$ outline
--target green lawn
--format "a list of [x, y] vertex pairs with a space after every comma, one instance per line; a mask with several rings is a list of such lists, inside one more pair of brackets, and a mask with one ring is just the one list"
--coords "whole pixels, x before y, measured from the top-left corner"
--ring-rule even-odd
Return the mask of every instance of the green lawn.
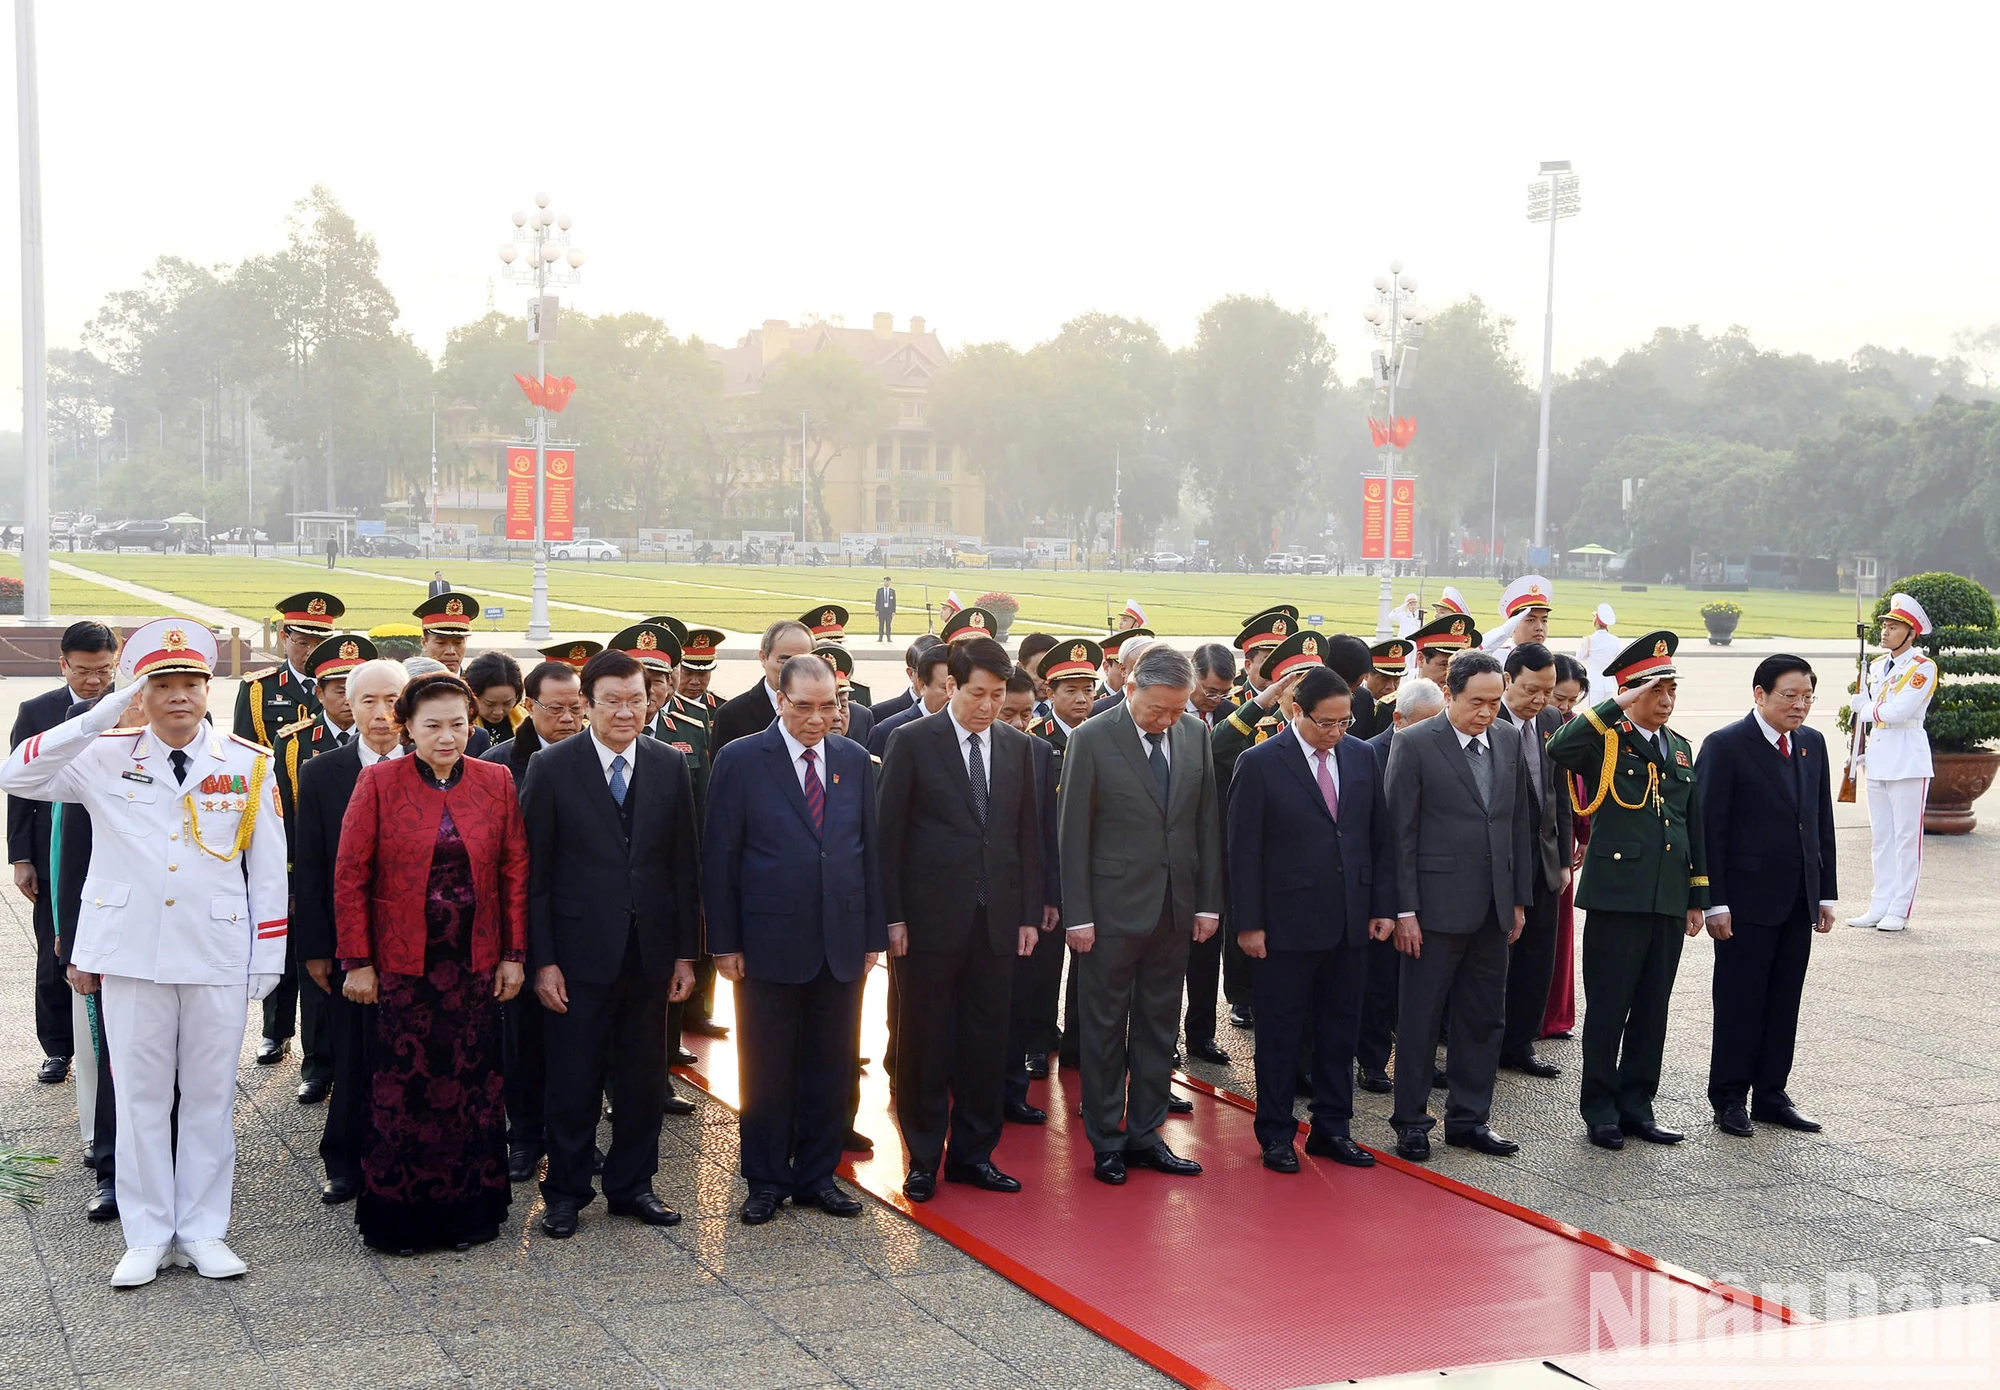
[[[168, 610], [144, 600], [51, 569], [50, 578], [50, 605], [52, 614], [72, 617], [93, 616], [134, 617], [146, 618], [164, 615]], [[19, 553], [0, 552], [0, 574], [18, 579], [23, 575]], [[72, 557], [59, 551], [52, 558], [68, 562]]]
[[[1273, 602], [1291, 601], [1333, 630], [1372, 632], [1379, 582], [1361, 577], [1137, 574], [961, 570], [951, 572], [893, 569], [901, 603], [900, 632], [917, 630], [926, 598], [934, 605], [953, 589], [967, 605], [992, 586], [1002, 588], [1022, 601], [1016, 633], [1040, 628], [1059, 633], [1097, 633], [1129, 597], [1138, 599], [1156, 630], [1172, 635], [1233, 635], [1241, 618]], [[586, 605], [635, 616], [661, 612], [735, 631], [752, 631], [829, 599], [849, 606], [856, 631], [872, 632], [872, 596], [883, 570], [845, 566], [822, 569], [571, 562], [550, 565], [552, 623], [562, 631], [610, 631], [621, 619], [568, 605]], [[81, 555], [74, 562], [117, 577], [258, 617], [275, 599], [304, 588], [327, 587], [348, 602], [350, 626], [409, 620], [424, 591], [409, 580], [427, 580], [435, 564], [419, 560], [345, 560], [331, 573], [319, 562], [240, 557]], [[1689, 636], [1703, 630], [1697, 609], [1707, 596], [1672, 587], [1627, 594], [1613, 584], [1559, 581], [1553, 635], [1569, 639], [1585, 633], [1597, 602], [1610, 600], [1625, 634], [1666, 626]], [[1853, 633], [1854, 601], [1848, 596], [1760, 591], [1732, 596], [1745, 610], [1737, 635], [1751, 637], [1843, 638]], [[532, 569], [521, 562], [443, 560], [436, 562], [455, 586], [507, 609], [498, 630], [524, 630]], [[1457, 583], [1482, 625], [1492, 621], [1501, 586], [1493, 581], [1467, 580]], [[1432, 579], [1420, 586], [1427, 602], [1443, 587]], [[1416, 580], [1398, 581], [1395, 598], [1420, 587]], [[135, 611], [121, 595], [112, 595], [121, 612]], [[87, 594], [92, 586], [69, 580]]]

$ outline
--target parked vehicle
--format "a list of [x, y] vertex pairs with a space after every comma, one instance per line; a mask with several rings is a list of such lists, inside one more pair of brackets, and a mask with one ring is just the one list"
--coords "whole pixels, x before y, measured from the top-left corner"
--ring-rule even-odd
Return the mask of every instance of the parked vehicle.
[[1177, 572], [1186, 569], [1188, 560], [1177, 552], [1162, 551], [1154, 553], [1148, 557], [1146, 568], [1158, 572]]
[[165, 521], [127, 520], [111, 526], [98, 528], [90, 539], [93, 548], [103, 551], [115, 551], [125, 546], [144, 546], [158, 553], [163, 553], [178, 546], [182, 538], [178, 529]]
[[558, 560], [617, 560], [623, 558], [619, 546], [599, 538], [552, 543], [550, 549], [550, 558]]
[[1029, 550], [1023, 547], [999, 546], [989, 548], [987, 552], [988, 564], [993, 567], [1009, 567], [1023, 569], [1028, 568], [1032, 562], [1033, 556]]
[[358, 537], [354, 542], [350, 553], [357, 556], [376, 558], [421, 558], [424, 552], [419, 545], [404, 537], [384, 535], [375, 537]]
[[1322, 554], [1312, 554], [1305, 558], [1305, 572], [1309, 574], [1326, 574], [1329, 570], [1328, 556]]

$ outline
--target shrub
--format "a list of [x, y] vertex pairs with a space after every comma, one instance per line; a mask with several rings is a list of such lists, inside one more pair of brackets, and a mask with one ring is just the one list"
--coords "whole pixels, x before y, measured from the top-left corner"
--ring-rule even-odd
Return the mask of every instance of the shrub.
[[17, 599], [24, 597], [24, 583], [21, 579], [9, 576], [0, 577], [0, 599], [10, 598]]
[[974, 602], [976, 606], [983, 607], [997, 614], [1010, 614], [1017, 613], [1021, 606], [1019, 600], [1009, 593], [1002, 591], [990, 591], [979, 596]]
[[1730, 617], [1740, 619], [1743, 611], [1739, 604], [1727, 600], [1712, 600], [1702, 605], [1698, 611], [1705, 618], [1712, 617]]

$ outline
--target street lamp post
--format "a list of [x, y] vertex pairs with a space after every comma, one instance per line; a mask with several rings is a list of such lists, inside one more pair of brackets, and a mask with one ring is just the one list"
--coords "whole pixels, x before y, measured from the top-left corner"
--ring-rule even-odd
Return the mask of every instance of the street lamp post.
[[[517, 235], [529, 234], [529, 265], [515, 266], [520, 249], [511, 241], [500, 246], [499, 255], [507, 277], [534, 285], [536, 302], [530, 306], [529, 321], [537, 352], [536, 381], [546, 378], [545, 344], [554, 336], [554, 296], [547, 294], [550, 284], [579, 283], [583, 252], [568, 248], [571, 217], [551, 211], [549, 194], [537, 193], [534, 213], [517, 211], [511, 216]], [[528, 636], [531, 641], [547, 641], [549, 634], [547, 576], [546, 483], [547, 409], [537, 402], [534, 420], [535, 464], [533, 582]], [[566, 275], [557, 264], [565, 260], [569, 269]]]
[[46, 414], [46, 356], [39, 150], [39, 116], [33, 0], [16, 0], [17, 106], [21, 236], [24, 506], [22, 544], [24, 615], [30, 623], [49, 621], [49, 457]]
[[[1387, 414], [1392, 421], [1395, 417], [1397, 388], [1404, 369], [1402, 357], [1407, 345], [1422, 337], [1425, 312], [1413, 301], [1418, 281], [1403, 271], [1400, 259], [1391, 261], [1388, 275], [1378, 275], [1373, 282], [1376, 300], [1362, 311], [1373, 337], [1388, 343], [1388, 351], [1378, 368], [1378, 376], [1387, 388]], [[1394, 577], [1391, 537], [1394, 497], [1395, 462], [1398, 450], [1394, 444], [1383, 445], [1385, 528], [1376, 637], [1386, 637], [1394, 632], [1392, 621]]]
[[1547, 502], [1552, 374], [1553, 299], [1556, 222], [1580, 212], [1580, 185], [1567, 160], [1541, 162], [1539, 173], [1546, 179], [1529, 186], [1528, 220], [1532, 223], [1547, 221], [1549, 225], [1549, 252], [1535, 503], [1534, 545], [1538, 550], [1546, 546]]

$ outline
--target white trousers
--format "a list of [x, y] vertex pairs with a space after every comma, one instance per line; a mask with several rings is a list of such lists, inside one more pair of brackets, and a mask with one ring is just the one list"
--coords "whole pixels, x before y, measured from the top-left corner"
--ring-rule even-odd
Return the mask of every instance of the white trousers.
[[[117, 1125], [116, 1191], [127, 1248], [225, 1237], [231, 1209], [235, 1152], [233, 1112], [238, 1064], [246, 1025], [247, 983], [230, 985], [161, 984], [114, 975], [102, 976], [102, 1016], [115, 1078]], [[179, 1083], [178, 1152], [169, 1125]]]
[[1869, 778], [1867, 786], [1871, 831], [1873, 883], [1869, 912], [1908, 918], [1913, 910], [1922, 858], [1922, 824], [1929, 779], [1915, 778], [1884, 780]]
[[98, 1078], [94, 1043], [86, 996], [72, 992], [72, 1020], [75, 1054], [72, 1065], [81, 1139], [88, 1150], [93, 1142]]

